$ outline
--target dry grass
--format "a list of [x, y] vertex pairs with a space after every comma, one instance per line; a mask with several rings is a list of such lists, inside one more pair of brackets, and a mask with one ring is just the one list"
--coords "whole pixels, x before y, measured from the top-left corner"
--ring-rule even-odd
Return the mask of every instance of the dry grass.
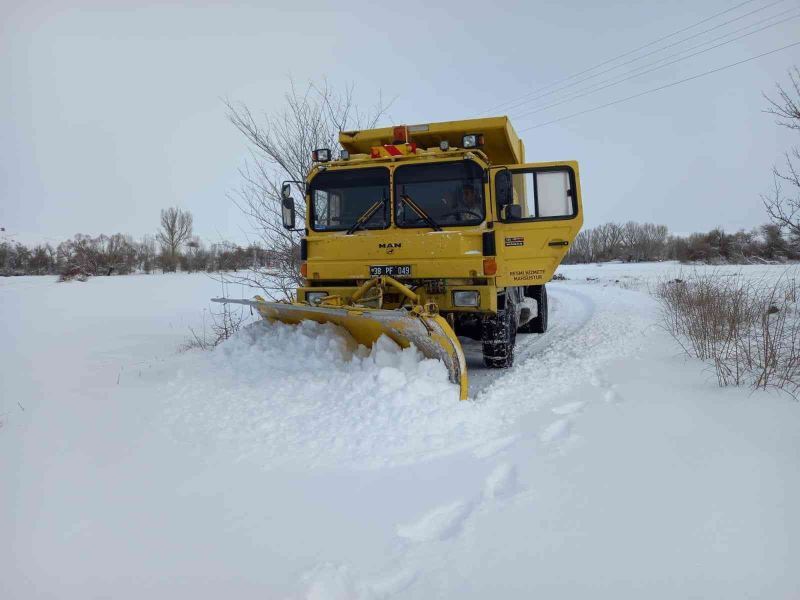
[[800, 315], [798, 311], [798, 283], [794, 277], [785, 276], [774, 282], [747, 279], [740, 274], [724, 277], [719, 271], [706, 274], [694, 274], [684, 279], [663, 280], [656, 285], [654, 293], [661, 305], [665, 327], [689, 354], [713, 365], [720, 386], [734, 385], [739, 386], [746, 385], [756, 389], [778, 388], [797, 399], [800, 388]]

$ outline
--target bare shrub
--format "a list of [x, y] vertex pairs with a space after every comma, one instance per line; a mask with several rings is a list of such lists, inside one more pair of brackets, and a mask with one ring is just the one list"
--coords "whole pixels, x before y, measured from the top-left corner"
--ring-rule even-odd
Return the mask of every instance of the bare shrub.
[[181, 346], [181, 350], [189, 350], [193, 349], [210, 350], [231, 337], [249, 320], [243, 306], [234, 309], [228, 304], [223, 304], [221, 310], [207, 311], [210, 316], [210, 324], [205, 317], [205, 310], [202, 330], [198, 331], [191, 327], [189, 329], [191, 335]]
[[82, 268], [77, 266], [73, 266], [66, 270], [61, 273], [58, 279], [58, 282], [63, 282], [75, 280], [82, 282], [86, 282], [89, 276]]
[[53, 260], [53, 268], [63, 273], [74, 267], [79, 268], [87, 274], [94, 276], [100, 275], [127, 274], [135, 270], [137, 265], [137, 247], [135, 242], [128, 236], [119, 233], [109, 236], [104, 234], [94, 237], [80, 234], [76, 234], [73, 239], [60, 243], [54, 251]]
[[800, 388], [800, 315], [797, 304], [798, 284], [794, 277], [783, 276], [774, 282], [748, 279], [740, 274], [724, 277], [719, 271], [704, 274], [696, 273], [688, 277], [661, 281], [655, 287], [654, 294], [661, 306], [664, 326], [679, 343], [686, 353], [713, 365], [720, 386], [735, 385], [748, 385], [754, 389], [774, 388], [786, 392], [796, 399]]
[[[204, 311], [202, 330], [198, 331], [190, 327], [190, 337], [179, 347], [183, 351], [194, 349], [209, 350], [229, 339], [251, 320], [252, 311], [242, 305], [220, 304], [218, 309]], [[223, 281], [223, 297], [227, 297], [227, 290]]]

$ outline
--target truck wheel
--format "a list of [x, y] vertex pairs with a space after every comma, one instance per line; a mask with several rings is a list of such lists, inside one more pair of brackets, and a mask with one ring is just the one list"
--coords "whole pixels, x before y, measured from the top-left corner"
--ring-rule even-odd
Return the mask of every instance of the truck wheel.
[[487, 316], [483, 320], [481, 328], [481, 338], [484, 364], [491, 368], [507, 368], [513, 366], [513, 356], [517, 327], [517, 321], [516, 306], [507, 294], [504, 308], [499, 310], [496, 315]]
[[548, 324], [548, 301], [546, 288], [545, 284], [540, 286], [530, 286], [525, 289], [525, 295], [537, 302], [538, 310], [537, 317], [530, 320], [518, 330], [522, 333], [534, 333], [541, 334], [546, 332]]

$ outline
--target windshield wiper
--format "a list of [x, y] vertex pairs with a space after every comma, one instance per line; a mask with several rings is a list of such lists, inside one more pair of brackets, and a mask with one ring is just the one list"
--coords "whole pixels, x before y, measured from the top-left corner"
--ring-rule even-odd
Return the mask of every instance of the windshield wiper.
[[358, 218], [346, 232], [346, 235], [351, 235], [357, 230], [366, 225], [366, 224], [374, 215], [380, 207], [385, 206], [386, 200], [385, 192], [383, 192], [381, 200], [377, 201], [372, 205], [363, 213]]
[[419, 206], [404, 192], [400, 195], [401, 200], [406, 204], [423, 220], [433, 229], [436, 231], [442, 231], [442, 228]]

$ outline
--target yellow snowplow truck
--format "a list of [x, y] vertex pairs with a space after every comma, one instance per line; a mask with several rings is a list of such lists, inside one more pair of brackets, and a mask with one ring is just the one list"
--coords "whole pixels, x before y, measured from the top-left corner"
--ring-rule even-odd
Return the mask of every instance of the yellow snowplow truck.
[[349, 331], [358, 342], [369, 346], [385, 334], [405, 348], [414, 343], [424, 355], [442, 360], [465, 400], [468, 390], [465, 358], [458, 336], [481, 340], [484, 364], [497, 368], [512, 366], [516, 333], [544, 333], [547, 328], [547, 284], [583, 223], [578, 164], [574, 161], [525, 163], [524, 146], [506, 116], [341, 132], [338, 157], [324, 147], [313, 152], [313, 165], [304, 182], [285, 182], [281, 190], [284, 228], [296, 229], [293, 187], [305, 195], [306, 219], [301, 246], [303, 284], [292, 303], [249, 301], [263, 317], [293, 324], [305, 320], [336, 323]]

